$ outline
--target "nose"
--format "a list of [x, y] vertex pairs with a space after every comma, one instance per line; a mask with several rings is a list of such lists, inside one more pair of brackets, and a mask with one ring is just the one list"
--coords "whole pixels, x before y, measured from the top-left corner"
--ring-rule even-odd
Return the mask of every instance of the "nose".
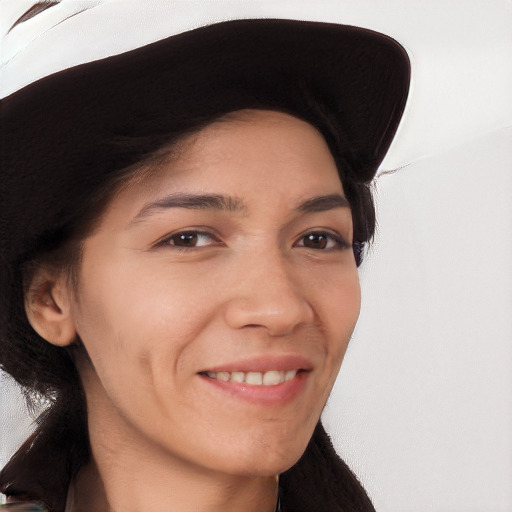
[[268, 253], [259, 256], [245, 259], [239, 272], [235, 272], [235, 278], [231, 283], [236, 282], [230, 288], [230, 295], [225, 312], [225, 318], [228, 325], [234, 329], [249, 328], [260, 328], [266, 330], [270, 336], [284, 336], [290, 334], [299, 326], [314, 322], [314, 310], [307, 296], [304, 279], [299, 269], [293, 268], [293, 264], [286, 262], [284, 256], [277, 254], [272, 255]]

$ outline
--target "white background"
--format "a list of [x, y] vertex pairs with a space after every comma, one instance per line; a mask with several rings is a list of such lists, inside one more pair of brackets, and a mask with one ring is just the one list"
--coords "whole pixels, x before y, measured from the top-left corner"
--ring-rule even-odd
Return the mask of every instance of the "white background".
[[[400, 169], [395, 173], [382, 174], [375, 183], [379, 220], [377, 239], [362, 268], [363, 311], [324, 418], [337, 447], [366, 486], [379, 512], [512, 512], [512, 128], [512, 90], [512, 2], [508, 0], [480, 1], [475, 0], [299, 1], [208, 1], [200, 2], [140, 2], [148, 16], [124, 14], [141, 37], [158, 38], [164, 22], [185, 16], [183, 23], [192, 26], [214, 21], [220, 8], [226, 17], [290, 17], [355, 24], [384, 32], [399, 40], [408, 50], [413, 64], [412, 90], [403, 125], [382, 170]], [[0, 384], [0, 466], [25, 435], [26, 415], [15, 407], [20, 403], [4, 380]], [[17, 67], [37, 72], [31, 36], [20, 32], [4, 45], [3, 56], [8, 62], [0, 77], [0, 87], [8, 90], [8, 74], [22, 76]], [[31, 2], [0, 0], [0, 29], [4, 34], [11, 18], [22, 13]], [[68, 20], [87, 44], [87, 35], [100, 26], [86, 12]], [[91, 13], [116, 21], [112, 14], [124, 0], [97, 1]], [[64, 23], [46, 32], [48, 45], [62, 37]], [[82, 2], [65, 0], [56, 9], [76, 9]], [[116, 32], [116, 44], [126, 40]]]

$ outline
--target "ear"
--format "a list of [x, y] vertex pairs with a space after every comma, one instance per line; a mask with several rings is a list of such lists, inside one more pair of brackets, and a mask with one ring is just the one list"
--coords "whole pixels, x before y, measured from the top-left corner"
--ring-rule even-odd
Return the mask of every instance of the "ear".
[[25, 310], [29, 321], [34, 330], [44, 339], [54, 345], [62, 347], [72, 344], [76, 338], [76, 331], [71, 312], [71, 299], [67, 281], [64, 275], [55, 276], [50, 270], [41, 267], [35, 271], [29, 288], [25, 295]]

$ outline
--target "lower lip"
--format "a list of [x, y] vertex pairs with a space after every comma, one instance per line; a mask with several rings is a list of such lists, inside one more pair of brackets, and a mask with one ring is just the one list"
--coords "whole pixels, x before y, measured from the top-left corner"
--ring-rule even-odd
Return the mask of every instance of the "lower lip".
[[273, 406], [282, 405], [292, 400], [303, 391], [310, 372], [304, 371], [300, 371], [292, 380], [275, 385], [268, 386], [258, 385], [251, 385], [244, 383], [231, 382], [231, 381], [226, 382], [200, 374], [204, 382], [218, 390], [251, 403]]

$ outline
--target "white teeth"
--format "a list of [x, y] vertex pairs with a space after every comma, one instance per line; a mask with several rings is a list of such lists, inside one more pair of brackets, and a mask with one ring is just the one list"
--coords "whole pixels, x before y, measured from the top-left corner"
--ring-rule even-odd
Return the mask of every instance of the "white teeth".
[[245, 383], [252, 385], [262, 385], [263, 381], [263, 374], [259, 372], [247, 372], [245, 378]]
[[267, 371], [263, 376], [263, 385], [276, 385], [282, 382], [284, 382], [284, 372], [280, 371]]
[[230, 373], [228, 372], [217, 372], [217, 376], [216, 377], [217, 379], [222, 381], [227, 382], [230, 380]]
[[245, 376], [244, 372], [232, 372], [231, 375], [231, 381], [235, 382], [242, 383], [245, 381]]
[[264, 373], [260, 372], [243, 372], [237, 371], [229, 373], [230, 372], [204, 372], [209, 377], [225, 382], [229, 381], [239, 383], [245, 383], [251, 385], [258, 385], [271, 386], [280, 384], [292, 380], [297, 374], [298, 370], [292, 370], [284, 371], [272, 370]]
[[297, 370], [289, 370], [288, 372], [287, 370], [284, 376], [284, 381], [287, 382], [291, 380], [296, 376], [297, 372]]

